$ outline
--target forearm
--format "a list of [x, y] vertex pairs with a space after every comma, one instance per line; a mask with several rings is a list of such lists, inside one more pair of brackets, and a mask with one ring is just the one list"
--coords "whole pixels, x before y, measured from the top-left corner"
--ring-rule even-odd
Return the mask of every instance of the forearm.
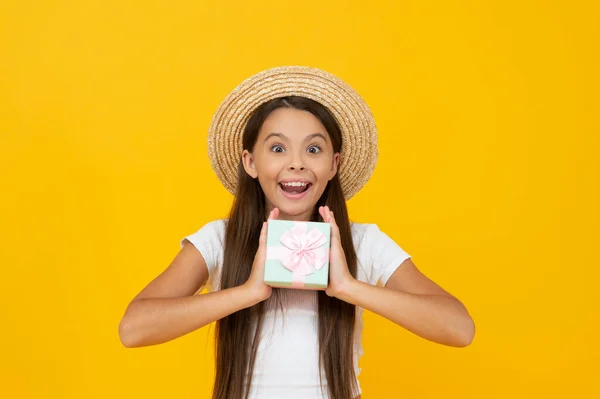
[[127, 347], [137, 347], [153, 345], [163, 343], [179, 337], [191, 332], [242, 309], [252, 306], [258, 302], [244, 285], [236, 287], [200, 295], [176, 298], [146, 298], [133, 301], [129, 306], [119, 326], [119, 333], [122, 343]]
[[439, 295], [414, 294], [388, 288], [370, 285], [354, 279], [351, 283], [347, 284], [337, 296], [340, 299], [376, 313], [420, 336], [431, 341], [446, 345], [459, 347], [469, 345], [474, 335], [474, 323], [467, 311], [460, 301], [452, 297]]

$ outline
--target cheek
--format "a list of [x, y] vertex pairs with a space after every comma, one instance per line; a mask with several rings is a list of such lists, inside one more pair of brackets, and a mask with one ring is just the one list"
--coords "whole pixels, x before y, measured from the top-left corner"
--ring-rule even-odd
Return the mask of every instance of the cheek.
[[329, 159], [327, 160], [321, 161], [313, 165], [313, 169], [312, 169], [317, 178], [321, 179], [328, 180], [330, 176], [332, 168], [332, 161], [333, 160]]
[[256, 164], [256, 169], [258, 174], [260, 178], [267, 179], [271, 179], [276, 178], [279, 173], [281, 169], [279, 163], [277, 160], [271, 159], [267, 159], [263, 159], [257, 160]]

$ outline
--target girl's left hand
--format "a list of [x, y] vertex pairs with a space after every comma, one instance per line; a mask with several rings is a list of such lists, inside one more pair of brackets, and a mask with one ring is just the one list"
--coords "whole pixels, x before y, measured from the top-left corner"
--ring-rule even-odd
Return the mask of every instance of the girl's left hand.
[[319, 212], [325, 222], [331, 224], [330, 256], [329, 263], [329, 282], [326, 291], [326, 295], [336, 297], [342, 292], [342, 288], [351, 283], [355, 280], [349, 271], [344, 252], [342, 246], [338, 227], [335, 221], [333, 213], [328, 206], [319, 207]]

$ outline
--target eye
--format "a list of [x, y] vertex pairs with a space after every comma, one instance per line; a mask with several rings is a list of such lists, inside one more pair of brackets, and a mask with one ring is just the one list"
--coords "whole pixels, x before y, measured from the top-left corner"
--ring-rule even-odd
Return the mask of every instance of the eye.
[[308, 148], [308, 152], [311, 153], [315, 154], [321, 152], [321, 148], [317, 145], [313, 145]]
[[271, 147], [271, 151], [276, 152], [283, 152], [285, 151], [283, 147], [281, 145], [277, 144]]

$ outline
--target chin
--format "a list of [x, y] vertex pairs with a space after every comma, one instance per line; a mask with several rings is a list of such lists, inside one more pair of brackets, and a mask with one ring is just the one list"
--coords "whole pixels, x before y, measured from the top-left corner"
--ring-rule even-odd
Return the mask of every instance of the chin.
[[299, 216], [303, 214], [308, 212], [310, 209], [306, 209], [306, 207], [292, 206], [287, 205], [284, 205], [280, 206], [276, 206], [279, 208], [280, 214], [284, 214], [290, 216]]
[[312, 213], [314, 206], [309, 206], [298, 204], [292, 204], [280, 203], [280, 204], [273, 205], [278, 208], [280, 212], [280, 215], [284, 215], [290, 217], [295, 217], [300, 216], [307, 213]]

